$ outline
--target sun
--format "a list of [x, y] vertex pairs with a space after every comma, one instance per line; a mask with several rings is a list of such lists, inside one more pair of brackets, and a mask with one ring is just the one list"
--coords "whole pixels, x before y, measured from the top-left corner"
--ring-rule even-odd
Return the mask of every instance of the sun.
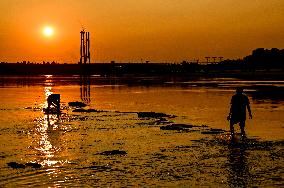
[[51, 37], [54, 33], [54, 29], [52, 27], [48, 26], [47, 26], [43, 28], [43, 34], [47, 37]]

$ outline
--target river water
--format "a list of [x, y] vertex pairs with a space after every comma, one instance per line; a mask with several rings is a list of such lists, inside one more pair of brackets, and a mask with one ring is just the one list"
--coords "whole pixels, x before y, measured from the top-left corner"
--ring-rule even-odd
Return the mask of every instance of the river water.
[[[232, 79], [212, 79], [184, 80], [169, 79], [157, 82], [156, 78], [133, 78], [125, 81], [121, 78], [82, 77], [78, 76], [68, 77], [57, 77], [50, 75], [34, 77], [0, 77], [0, 186], [5, 187], [37, 186], [50, 187], [67, 187], [71, 186], [90, 187], [96, 186], [105, 187], [123, 187], [127, 186], [150, 187], [248, 187], [259, 186], [268, 187], [283, 186], [284, 104], [284, 81], [255, 81]], [[239, 138], [232, 143], [226, 118], [229, 111], [231, 97], [238, 86], [243, 86], [250, 100], [253, 118], [246, 121], [247, 140], [243, 140]], [[52, 93], [60, 95], [62, 115], [45, 115], [42, 110], [46, 105], [46, 97]], [[67, 106], [70, 101], [81, 101], [87, 104], [86, 109], [96, 109], [98, 112], [73, 112], [74, 108]], [[137, 112], [152, 112], [168, 114], [166, 117], [140, 117]], [[177, 130], [163, 130], [166, 125], [194, 125], [194, 127]], [[29, 163], [40, 164], [40, 167], [28, 166]], [[11, 166], [11, 161], [23, 166]], [[238, 125], [235, 132], [240, 132]], [[111, 153], [116, 150], [122, 153]], [[133, 79], [141, 81], [133, 83]]]

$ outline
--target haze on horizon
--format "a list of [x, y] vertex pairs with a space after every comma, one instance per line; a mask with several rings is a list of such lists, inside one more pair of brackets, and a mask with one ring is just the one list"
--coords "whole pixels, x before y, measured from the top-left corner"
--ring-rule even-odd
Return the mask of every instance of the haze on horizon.
[[[45, 0], [41, 1], [35, 0], [0, 0], [0, 8], [0, 61], [15, 62], [24, 60], [36, 62], [49, 61], [56, 61], [60, 63], [77, 63], [79, 60], [80, 32], [83, 27], [90, 32], [91, 42], [91, 62], [108, 62], [112, 60], [119, 62], [137, 62], [149, 60], [151, 62], [178, 62], [185, 60], [199, 59], [203, 61], [205, 56], [221, 56], [232, 59], [241, 58], [250, 54], [253, 49], [261, 47], [266, 48], [284, 48], [284, 0], [278, 0], [217, 0], [141, 0], [137, 1], [129, 0], [111, 0], [107, 1], [95, 0], [86, 0], [82, 1], [72, 0]], [[47, 37], [42, 34], [43, 28], [48, 26], [53, 29], [52, 36]]]

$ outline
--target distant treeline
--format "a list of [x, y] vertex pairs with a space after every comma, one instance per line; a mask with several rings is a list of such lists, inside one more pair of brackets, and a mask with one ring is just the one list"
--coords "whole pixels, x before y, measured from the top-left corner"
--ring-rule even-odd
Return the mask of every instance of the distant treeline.
[[251, 70], [261, 70], [280, 69], [284, 69], [284, 49], [279, 50], [281, 49], [274, 48], [270, 49], [259, 48], [252, 51], [252, 54], [247, 56], [242, 59], [234, 60], [226, 60], [219, 63], [219, 67], [232, 69]]
[[26, 61], [19, 63], [0, 63], [0, 75], [37, 75], [52, 74], [63, 75], [86, 74], [109, 76], [121, 76], [135, 74], [152, 76], [155, 75], [185, 75], [202, 76], [211, 75], [215, 76], [235, 74], [235, 75], [250, 74], [255, 75], [255, 72], [275, 72], [279, 75], [283, 74], [284, 66], [284, 49], [280, 50], [276, 48], [269, 49], [259, 48], [252, 52], [252, 54], [247, 56], [242, 59], [234, 60], [225, 60], [218, 63], [202, 64], [195, 62], [182, 61], [181, 63], [148, 63], [150, 62], [142, 63], [116, 63], [113, 61], [110, 63], [96, 63], [83, 65], [77, 64], [59, 64], [55, 62], [32, 63], [28, 61]]
[[284, 49], [281, 50], [276, 48], [272, 48], [271, 50], [262, 48], [257, 48], [259, 49], [254, 50], [251, 55], [247, 56], [244, 58], [244, 62], [250, 65], [251, 67], [256, 68], [279, 68], [283, 68], [284, 66]]

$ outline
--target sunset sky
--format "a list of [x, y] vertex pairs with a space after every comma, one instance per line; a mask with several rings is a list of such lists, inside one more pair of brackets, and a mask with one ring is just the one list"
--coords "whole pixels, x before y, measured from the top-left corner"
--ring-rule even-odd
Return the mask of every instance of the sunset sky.
[[[205, 61], [205, 56], [221, 56], [232, 59], [241, 58], [250, 54], [253, 49], [261, 47], [266, 48], [284, 48], [284, 0], [108, 0], [104, 1], [99, 0], [0, 0], [0, 8], [0, 61], [14, 62], [26, 60], [35, 62], [50, 61], [56, 61], [60, 63], [75, 63], [79, 62], [80, 32], [83, 27], [90, 32], [91, 44], [91, 62], [108, 62], [112, 60], [119, 62], [139, 62], [148, 60], [152, 62], [178, 62], [184, 60], [200, 59]], [[52, 29], [43, 30], [47, 26]]]

